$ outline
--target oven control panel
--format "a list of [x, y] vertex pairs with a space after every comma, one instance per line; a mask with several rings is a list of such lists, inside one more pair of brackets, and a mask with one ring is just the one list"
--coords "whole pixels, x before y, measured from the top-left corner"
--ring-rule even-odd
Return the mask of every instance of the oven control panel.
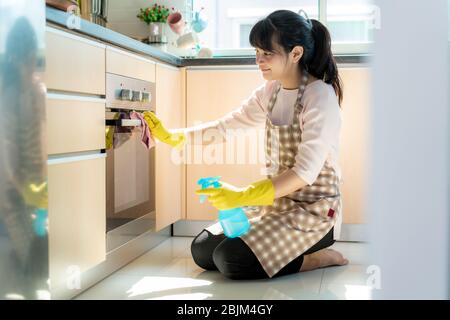
[[113, 109], [125, 109], [145, 111], [146, 110], [154, 110], [155, 90], [155, 83], [145, 81], [126, 77], [114, 74], [107, 73], [106, 78], [106, 107]]

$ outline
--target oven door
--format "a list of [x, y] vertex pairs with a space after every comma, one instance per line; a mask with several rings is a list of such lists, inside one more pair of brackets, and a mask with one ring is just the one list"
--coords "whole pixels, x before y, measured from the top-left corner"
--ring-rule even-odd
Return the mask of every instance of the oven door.
[[141, 141], [141, 129], [139, 120], [117, 120], [118, 112], [106, 111], [106, 126], [114, 126], [114, 143], [112, 147], [106, 150], [106, 213], [107, 253], [146, 232], [155, 230], [155, 148], [148, 149]]

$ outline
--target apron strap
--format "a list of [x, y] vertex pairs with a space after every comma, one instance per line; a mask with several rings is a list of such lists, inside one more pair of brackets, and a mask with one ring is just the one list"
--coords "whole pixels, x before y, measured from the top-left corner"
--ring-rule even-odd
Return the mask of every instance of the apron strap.
[[[300, 103], [302, 97], [307, 84], [308, 77], [308, 73], [304, 70], [302, 77], [301, 83], [300, 84], [296, 101], [295, 106], [294, 105], [296, 115], [298, 116], [298, 113], [302, 111], [303, 107]], [[278, 80], [275, 90], [274, 90], [270, 99], [268, 107], [268, 112], [270, 116], [271, 114], [274, 106], [276, 102], [277, 96], [281, 88], [281, 84]]]
[[279, 82], [277, 82], [277, 85], [275, 89], [272, 94], [270, 101], [269, 100], [268, 111], [269, 115], [271, 115], [272, 111], [276, 101], [279, 90], [280, 92], [281, 87], [281, 83]]
[[302, 77], [302, 81], [299, 87], [298, 95], [297, 98], [295, 106], [294, 115], [294, 121], [292, 122], [300, 122], [299, 117], [303, 109], [303, 105], [301, 103], [301, 99], [303, 96], [307, 83], [308, 78], [308, 74], [305, 70], [304, 73]]

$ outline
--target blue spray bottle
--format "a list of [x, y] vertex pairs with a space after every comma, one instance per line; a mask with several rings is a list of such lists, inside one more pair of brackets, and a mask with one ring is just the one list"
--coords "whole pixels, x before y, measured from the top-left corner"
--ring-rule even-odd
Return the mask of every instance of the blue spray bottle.
[[47, 234], [48, 214], [48, 210], [45, 208], [39, 208], [35, 210], [35, 216], [32, 224], [35, 234], [40, 237], [44, 236]]
[[[238, 207], [238, 208], [229, 209], [225, 210], [219, 210], [219, 221], [224, 231], [225, 236], [230, 238], [234, 238], [243, 235], [249, 231], [250, 227], [250, 223], [245, 213], [242, 208]], [[212, 186], [216, 188], [220, 187], [220, 182], [219, 184], [220, 177], [209, 177], [205, 178], [202, 178], [198, 180], [197, 184], [201, 185], [202, 189]], [[202, 195], [200, 199], [200, 203], [203, 203], [206, 199], [207, 196]]]

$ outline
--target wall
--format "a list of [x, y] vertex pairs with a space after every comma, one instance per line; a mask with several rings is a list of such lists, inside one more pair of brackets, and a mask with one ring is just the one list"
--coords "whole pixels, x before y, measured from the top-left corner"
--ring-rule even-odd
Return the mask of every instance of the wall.
[[371, 114], [370, 143], [370, 169], [368, 203], [370, 221], [371, 255], [381, 281], [379, 290], [374, 290], [374, 297], [386, 299], [448, 299], [449, 273], [448, 257], [449, 253], [449, 159], [448, 155], [450, 139], [448, 103], [448, 61], [447, 0], [438, 0], [427, 2], [425, 15], [422, 1], [411, 0], [399, 1], [374, 1], [381, 11], [381, 28], [375, 32], [375, 45], [373, 71], [373, 106]]
[[[149, 28], [147, 24], [136, 17], [140, 8], [145, 8], [151, 6], [156, 3], [170, 8], [174, 7], [176, 11], [180, 11], [185, 16], [186, 5], [185, 7], [186, 0], [157, 0], [153, 1], [143, 0], [110, 0], [108, 11], [108, 20], [107, 27], [113, 30], [137, 39], [149, 37]], [[175, 54], [186, 55], [186, 50], [177, 50], [173, 46], [178, 36], [170, 29], [168, 25], [165, 25], [165, 33], [168, 38], [168, 43], [166, 46]], [[164, 45], [162, 49], [166, 49]]]

